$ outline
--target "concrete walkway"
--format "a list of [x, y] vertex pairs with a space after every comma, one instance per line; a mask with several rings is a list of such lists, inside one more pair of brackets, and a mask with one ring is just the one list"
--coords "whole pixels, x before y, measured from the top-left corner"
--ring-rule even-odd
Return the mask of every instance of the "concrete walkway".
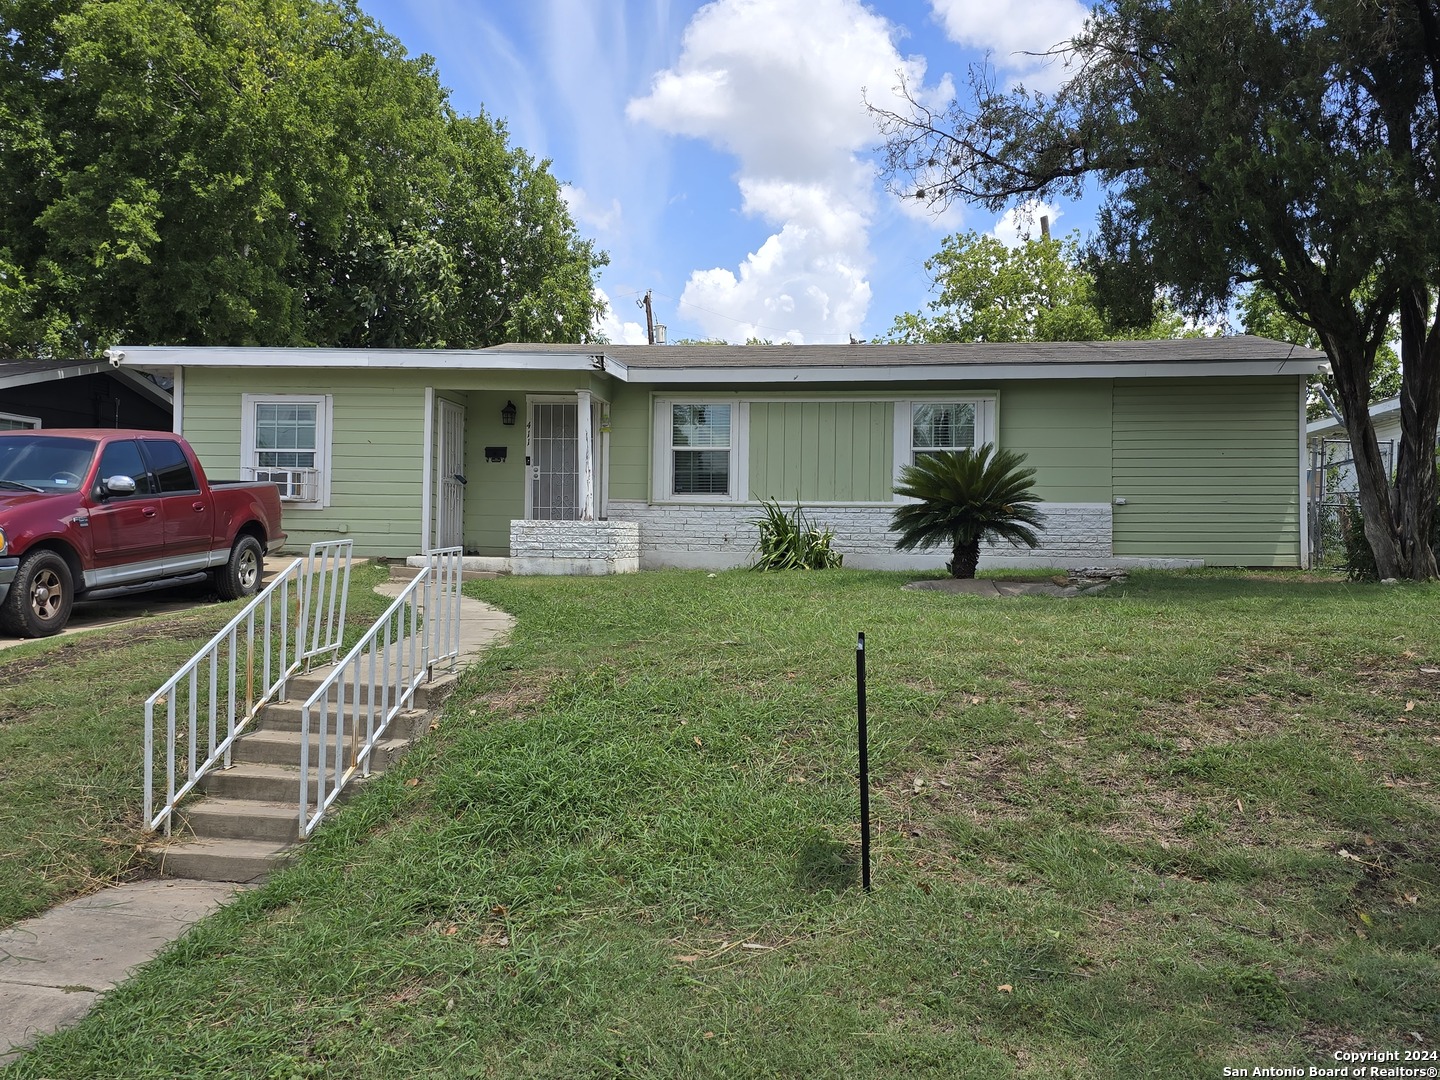
[[[0, 932], [0, 1068], [12, 1060], [34, 1039], [74, 1023], [87, 1013], [102, 993], [122, 981], [126, 975], [246, 886], [227, 883], [159, 879], [112, 887], [70, 902]], [[434, 686], [457, 679], [465, 666], [515, 625], [512, 617], [482, 602], [461, 597], [460, 654], [456, 672], [436, 678]], [[375, 590], [383, 595], [396, 596], [404, 589], [404, 581], [386, 581]]]

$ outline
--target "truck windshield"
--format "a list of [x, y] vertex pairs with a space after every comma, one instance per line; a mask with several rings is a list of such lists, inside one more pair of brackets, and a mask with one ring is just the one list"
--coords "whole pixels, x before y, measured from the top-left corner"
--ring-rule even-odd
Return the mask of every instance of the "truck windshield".
[[96, 449], [96, 442], [87, 439], [67, 437], [49, 437], [26, 433], [0, 435], [0, 495], [7, 491], [26, 490], [42, 492], [77, 491], [83, 483]]

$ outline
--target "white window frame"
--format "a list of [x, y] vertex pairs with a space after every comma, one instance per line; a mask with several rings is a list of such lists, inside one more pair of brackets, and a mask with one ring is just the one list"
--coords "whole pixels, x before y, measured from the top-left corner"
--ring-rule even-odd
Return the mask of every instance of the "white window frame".
[[949, 395], [926, 395], [897, 401], [894, 422], [894, 482], [899, 484], [901, 468], [914, 463], [915, 448], [913, 444], [913, 407], [922, 404], [971, 404], [975, 411], [975, 448], [988, 443], [998, 444], [996, 425], [997, 399], [995, 395], [953, 394]]
[[264, 404], [297, 405], [316, 405], [316, 431], [315, 468], [318, 474], [315, 500], [284, 502], [284, 510], [320, 510], [331, 504], [331, 435], [333, 428], [333, 397], [329, 395], [299, 394], [242, 394], [241, 452], [242, 471], [246, 477], [253, 477], [257, 468], [256, 421], [257, 406]]
[[[748, 501], [743, 493], [748, 490], [748, 403], [734, 397], [703, 395], [687, 395], [682, 397], [657, 398], [654, 403], [653, 424], [655, 450], [652, 481], [652, 501], [659, 503], [731, 503]], [[730, 405], [728, 494], [678, 494], [674, 492], [673, 405]]]
[[43, 426], [41, 418], [27, 415], [4, 412], [0, 412], [0, 420], [17, 421], [27, 426], [19, 428], [5, 429], [3, 430], [12, 430], [41, 429]]

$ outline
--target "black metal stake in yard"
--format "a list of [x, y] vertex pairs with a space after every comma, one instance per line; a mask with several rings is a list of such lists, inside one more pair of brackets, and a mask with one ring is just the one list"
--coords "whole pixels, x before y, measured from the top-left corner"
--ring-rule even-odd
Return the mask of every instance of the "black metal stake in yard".
[[858, 635], [856, 650], [857, 696], [859, 763], [862, 875], [862, 886], [867, 893], [871, 890], [870, 853], [870, 831], [866, 681], [865, 636], [862, 631]]

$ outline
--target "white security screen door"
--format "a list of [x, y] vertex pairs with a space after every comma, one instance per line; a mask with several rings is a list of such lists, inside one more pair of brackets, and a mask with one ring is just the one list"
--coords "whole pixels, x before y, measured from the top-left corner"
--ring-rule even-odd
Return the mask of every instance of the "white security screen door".
[[531, 402], [531, 422], [529, 455], [530, 517], [542, 520], [578, 520], [580, 516], [579, 445], [577, 402]]
[[463, 507], [465, 482], [464, 463], [464, 446], [465, 412], [464, 406], [442, 398], [439, 402], [439, 443], [437, 449], [438, 474], [436, 548], [463, 546]]

